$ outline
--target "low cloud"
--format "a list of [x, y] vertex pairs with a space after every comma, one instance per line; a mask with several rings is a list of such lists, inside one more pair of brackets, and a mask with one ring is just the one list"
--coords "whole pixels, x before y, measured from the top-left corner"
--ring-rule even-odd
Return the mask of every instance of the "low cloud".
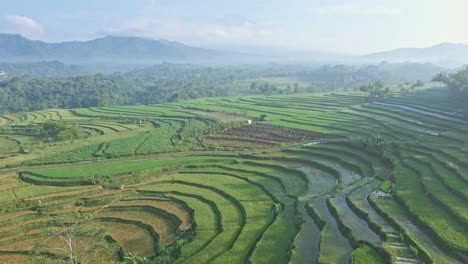
[[313, 8], [311, 10], [312, 13], [320, 15], [382, 15], [391, 16], [399, 14], [399, 10], [391, 7], [379, 6], [374, 6], [354, 4], [340, 4], [336, 5], [330, 5]]
[[[144, 0], [145, 4], [139, 15], [135, 17], [117, 21], [108, 21], [106, 25], [103, 25], [99, 31], [93, 35], [97, 36], [110, 35], [139, 36], [157, 39], [164, 39], [180, 41], [186, 44], [197, 46], [202, 46], [212, 48], [227, 48], [249, 46], [259, 46], [290, 47], [294, 45], [303, 46], [302, 40], [296, 43], [291, 40], [293, 34], [300, 34], [290, 32], [271, 24], [272, 22], [264, 21], [262, 22], [238, 12], [231, 12], [221, 13], [215, 17], [211, 14], [205, 14], [208, 16], [202, 18], [190, 16], [185, 16], [165, 5], [162, 0]], [[306, 39], [307, 33], [300, 36], [301, 40]]]
[[137, 20], [129, 21], [116, 26], [109, 26], [104, 28], [100, 33], [101, 35], [105, 34], [118, 35], [143, 36], [153, 38], [160, 38], [200, 44], [214, 44], [233, 43], [231, 44], [244, 43], [247, 41], [258, 42], [266, 41], [271, 42], [272, 32], [266, 28], [256, 24], [242, 17], [238, 17], [229, 15], [211, 23], [192, 23], [187, 21], [176, 19], [141, 18]]
[[20, 33], [29, 36], [37, 34], [40, 34], [44, 32], [44, 28], [43, 27], [40, 23], [33, 19], [29, 17], [16, 15], [11, 15], [13, 16], [6, 16], [4, 19], [5, 21], [12, 30], [18, 33]]

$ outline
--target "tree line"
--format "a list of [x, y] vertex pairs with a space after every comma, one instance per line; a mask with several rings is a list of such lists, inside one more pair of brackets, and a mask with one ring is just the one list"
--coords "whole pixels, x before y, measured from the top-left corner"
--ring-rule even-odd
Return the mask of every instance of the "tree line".
[[[158, 65], [133, 70], [128, 72], [108, 74], [90, 74], [77, 76], [43, 77], [24, 75], [13, 75], [9, 78], [0, 79], [0, 114], [15, 112], [33, 111], [54, 108], [74, 108], [140, 104], [148, 104], [172, 102], [203, 97], [256, 94], [265, 95], [307, 92], [330, 92], [344, 90], [353, 90], [364, 84], [382, 81], [391, 85], [391, 80], [401, 80], [388, 72], [379, 69], [390, 65], [383, 65], [362, 67], [339, 65], [334, 66], [270, 65], [218, 66], [216, 67], [196, 65], [162, 63]], [[68, 74], [83, 69], [66, 66], [57, 62], [10, 66], [26, 72], [51, 72], [48, 74]], [[288, 80], [277, 84], [275, 79]], [[392, 66], [398, 68], [403, 66]], [[376, 97], [380, 96], [378, 91]]]
[[468, 99], [468, 67], [455, 73], [447, 75], [446, 73], [442, 72], [438, 73], [433, 77], [432, 81], [439, 82], [441, 87], [445, 84], [455, 96], [464, 99]]

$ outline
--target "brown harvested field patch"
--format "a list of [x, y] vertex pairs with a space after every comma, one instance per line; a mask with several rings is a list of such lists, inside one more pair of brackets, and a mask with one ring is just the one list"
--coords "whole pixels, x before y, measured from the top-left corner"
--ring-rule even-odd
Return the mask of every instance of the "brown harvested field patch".
[[15, 173], [10, 172], [5, 174], [0, 174], [0, 180], [2, 180], [2, 184], [4, 182], [9, 182], [13, 181], [17, 182], [18, 181], [17, 178], [17, 174]]
[[137, 221], [150, 226], [159, 236], [159, 241], [160, 245], [164, 245], [169, 244], [176, 240], [177, 231], [179, 227], [174, 225], [170, 220], [156, 214], [151, 213], [143, 211], [121, 210], [112, 210], [115, 208], [110, 208], [109, 210], [105, 210], [101, 211], [93, 216], [96, 218], [116, 218], [120, 219], [133, 221]]
[[30, 256], [18, 254], [1, 254], [0, 257], [0, 263], [5, 264], [13, 264], [24, 263], [28, 263], [28, 261], [30, 258]]
[[[30, 236], [32, 236], [40, 234], [42, 231], [38, 229], [32, 229], [25, 232], [18, 233], [14, 235], [6, 237], [0, 238], [0, 243], [3, 243], [9, 241], [13, 241], [13, 242], [25, 237]], [[3, 250], [3, 247], [0, 247], [0, 250]]]
[[[12, 224], [0, 228], [0, 234], [6, 233], [7, 232], [18, 228], [22, 228], [30, 226], [41, 221], [41, 219], [37, 219], [37, 218], [35, 219], [28, 220], [26, 221], [16, 222]], [[1, 238], [3, 236], [1, 235], [0, 235]]]
[[258, 123], [242, 126], [223, 130], [210, 134], [205, 137], [204, 142], [209, 145], [213, 145], [224, 148], [251, 148], [272, 147], [287, 143], [291, 143], [302, 142], [308, 140], [313, 140], [325, 138], [335, 138], [340, 137], [335, 135], [321, 133], [298, 129], [293, 129], [275, 125], [269, 125]]
[[124, 253], [132, 253], [137, 254], [143, 256], [154, 256], [156, 252], [155, 251], [155, 242], [152, 237], [147, 230], [138, 227], [134, 225], [127, 224], [114, 222], [102, 222], [103, 225], [110, 228], [109, 233], [115, 241], [116, 240], [122, 247]]
[[[102, 188], [101, 186], [96, 186], [92, 187], [83, 187], [83, 189], [81, 189], [70, 191], [60, 192], [47, 195], [44, 195], [27, 198], [24, 200], [29, 201], [34, 201], [52, 199], [62, 199], [71, 198], [78, 195], [82, 195], [93, 192], [99, 190], [103, 189]], [[40, 188], [39, 185], [38, 188]]]
[[191, 226], [191, 216], [189, 212], [185, 208], [178, 204], [172, 201], [168, 200], [167, 201], [161, 200], [151, 200], [136, 199], [132, 200], [124, 200], [115, 204], [115, 206], [148, 206], [155, 207], [174, 215], [181, 221], [180, 230], [188, 230]]
[[17, 182], [12, 182], [10, 183], [5, 183], [1, 185], [0, 186], [0, 191], [7, 191], [13, 189], [21, 187], [19, 186], [21, 185]]
[[37, 213], [31, 210], [23, 210], [18, 212], [10, 213], [6, 214], [0, 217], [0, 227], [2, 223], [11, 219], [17, 218], [20, 217], [27, 215], [32, 215]]
[[84, 197], [87, 199], [101, 198], [105, 196], [110, 196], [121, 193], [123, 191], [121, 190], [117, 190], [103, 189]]
[[[89, 260], [85, 262], [89, 264], [91, 259], [93, 263], [114, 263], [117, 259], [117, 252], [111, 252], [104, 250], [98, 248], [96, 251], [91, 252], [85, 258]], [[47, 248], [44, 250], [56, 255], [61, 255], [63, 256], [65, 252], [62, 250], [68, 250], [68, 245], [62, 239], [57, 236], [48, 236], [46, 239], [47, 245], [51, 248]], [[82, 257], [85, 250], [84, 247], [92, 242], [95, 238], [82, 238], [75, 238], [75, 253]]]
[[81, 198], [94, 194], [94, 190], [88, 191], [90, 190], [82, 192], [78, 191], [75, 193], [69, 193], [65, 195], [52, 196], [48, 198], [44, 198], [47, 196], [42, 196], [41, 195], [42, 199], [32, 198], [30, 198], [30, 201], [33, 201], [42, 207], [57, 206], [63, 206], [64, 208], [68, 208], [73, 207], [75, 202]]
[[[175, 216], [181, 221], [180, 230], [186, 230], [191, 228], [191, 214], [184, 207], [177, 203], [170, 200], [149, 199], [148, 197], [132, 197], [119, 201], [107, 206], [107, 208], [118, 207], [131, 207], [146, 206], [150, 207], [157, 208]], [[90, 213], [102, 209], [103, 205], [95, 205], [97, 206], [76, 207], [66, 208], [61, 210], [61, 212], [67, 212], [65, 213], [75, 212]]]
[[[42, 230], [35, 229], [11, 238], [12, 242], [6, 245], [0, 247], [0, 251], [16, 251], [19, 249], [22, 251], [32, 251], [33, 249], [39, 242], [46, 241], [49, 248], [51, 249], [45, 249], [45, 252], [56, 254], [62, 254], [63, 252], [60, 248], [66, 249], [66, 245], [63, 240], [58, 237], [48, 236], [50, 237], [42, 237], [36, 236], [42, 233]], [[108, 263], [117, 260], [117, 254], [108, 255], [104, 254], [99, 250], [91, 256], [92, 259], [97, 260], [96, 263]], [[140, 234], [146, 230], [134, 230], [134, 228], [125, 226], [124, 230], [131, 230], [128, 232], [137, 233], [140, 231]], [[33, 263], [46, 263], [37, 258], [30, 255], [28, 260], [34, 260]], [[115, 228], [114, 232], [118, 233], [121, 228], [119, 223], [115, 223], [115, 225], [111, 228]], [[52, 259], [46, 258], [48, 263], [56, 263], [48, 261]], [[141, 245], [137, 243], [138, 246], [144, 247], [146, 245]], [[28, 263], [26, 262], [17, 262], [20, 263]], [[76, 252], [80, 252], [79, 248]], [[78, 242], [77, 245], [81, 245]], [[62, 261], [57, 263], [63, 263]], [[143, 239], [145, 237], [140, 237]]]
[[14, 251], [20, 249], [23, 251], [31, 251], [34, 247], [39, 241], [43, 240], [44, 239], [39, 237], [27, 238], [25, 235], [25, 239], [17, 241], [14, 242], [0, 247], [0, 251]]
[[16, 174], [2, 174], [4, 175], [0, 175], [0, 183], [1, 181], [0, 187], [0, 191], [5, 191], [13, 189], [20, 187], [25, 184], [19, 182], [19, 181]]

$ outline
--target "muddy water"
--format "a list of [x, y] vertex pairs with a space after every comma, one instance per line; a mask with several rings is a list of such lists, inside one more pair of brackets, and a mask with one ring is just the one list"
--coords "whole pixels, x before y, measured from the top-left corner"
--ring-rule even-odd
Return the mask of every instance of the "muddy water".
[[345, 198], [347, 193], [353, 188], [358, 185], [363, 184], [366, 182], [369, 182], [369, 178], [366, 178], [350, 186], [342, 191], [337, 193], [333, 199], [331, 200], [333, 204], [338, 210], [340, 217], [344, 222], [348, 226], [352, 229], [355, 236], [358, 240], [368, 241], [373, 244], [381, 245], [384, 243], [379, 236], [373, 231], [369, 227], [366, 221], [363, 220], [359, 217], [351, 210], [346, 202]]
[[[421, 109], [431, 112], [439, 113], [450, 116], [458, 117], [463, 119], [463, 116], [459, 114], [452, 112], [445, 111], [437, 109], [435, 109], [419, 105], [413, 107]], [[411, 104], [407, 103], [400, 103], [395, 101], [391, 101], [386, 103], [395, 104], [404, 105], [408, 106], [412, 106]]]
[[340, 165], [332, 161], [330, 161], [314, 160], [334, 169], [340, 173], [342, 178], [342, 185], [347, 185], [352, 183], [361, 178], [362, 177], [358, 174], [345, 168], [344, 168]]
[[307, 212], [305, 208], [307, 202], [314, 197], [326, 194], [332, 190], [336, 186], [338, 182], [336, 178], [332, 176], [314, 168], [301, 165], [293, 166], [291, 167], [306, 174], [310, 183], [307, 192], [299, 198], [298, 210], [304, 221], [303, 228], [294, 243], [296, 253], [295, 257], [292, 261], [292, 263], [316, 263], [318, 257], [321, 232], [314, 220]]
[[381, 184], [381, 182], [375, 179], [374, 181], [366, 185], [355, 190], [351, 193], [349, 195], [352, 201], [368, 214], [371, 219], [382, 227], [385, 232], [396, 232], [396, 230], [384, 219], [372, 208], [367, 199], [367, 196]]
[[300, 233], [296, 239], [295, 244], [295, 249], [296, 253], [295, 257], [291, 263], [316, 263], [318, 255], [320, 238], [320, 230], [311, 217], [310, 217], [305, 208], [306, 202], [303, 201], [298, 204], [298, 209], [304, 221], [303, 228]]
[[[323, 259], [319, 261], [326, 261], [330, 263], [348, 263], [352, 249], [347, 239], [343, 237], [339, 229], [335, 220], [328, 210], [325, 203], [326, 198], [333, 192], [340, 189], [338, 186], [338, 180], [333, 176], [315, 168], [302, 165], [290, 165], [290, 167], [306, 174], [310, 183], [307, 192], [299, 198], [298, 210], [304, 220], [303, 228], [297, 237], [294, 244], [296, 250], [296, 254], [293, 263], [316, 263], [319, 258], [320, 237], [323, 236], [324, 245]], [[314, 160], [332, 168], [339, 172], [342, 177], [342, 184], [347, 184], [354, 185], [361, 177], [357, 174], [342, 167], [334, 162], [322, 160]], [[308, 201], [312, 201], [315, 205], [320, 214], [328, 224], [326, 231], [322, 233], [316, 224], [314, 220], [306, 211], [305, 206]]]
[[330, 192], [338, 183], [338, 180], [334, 177], [319, 170], [309, 167], [301, 166], [303, 167], [296, 167], [295, 169], [300, 171], [306, 174], [310, 183], [306, 194], [300, 197], [300, 200], [307, 201], [314, 197]]
[[325, 230], [322, 234], [323, 238], [322, 239], [322, 253], [319, 257], [319, 262], [328, 263], [349, 263], [350, 256], [353, 250], [347, 239], [340, 232], [336, 221], [327, 208], [326, 203], [327, 196], [323, 196], [313, 200], [314, 205], [317, 209], [322, 218], [329, 224]]

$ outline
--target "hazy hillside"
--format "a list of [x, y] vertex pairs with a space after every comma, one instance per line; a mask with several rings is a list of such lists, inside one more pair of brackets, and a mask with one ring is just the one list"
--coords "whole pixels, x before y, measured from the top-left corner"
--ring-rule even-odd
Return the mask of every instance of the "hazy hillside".
[[219, 58], [225, 54], [215, 51], [187, 46], [178, 42], [163, 40], [154, 40], [145, 38], [131, 37], [121, 37], [109, 36], [88, 41], [78, 41], [55, 43], [48, 43], [40, 41], [33, 41], [16, 34], [0, 34], [0, 61], [16, 62], [53, 60], [57, 60], [65, 62], [82, 63], [112, 62], [117, 63], [154, 63], [166, 60], [173, 61], [208, 61], [214, 58]]
[[52, 43], [30, 40], [18, 34], [0, 34], [0, 62], [28, 62], [51, 61], [55, 60], [70, 64], [86, 64], [119, 65], [126, 64], [154, 64], [163, 62], [216, 64], [225, 63], [259, 63], [272, 62], [291, 63], [295, 62], [319, 64], [373, 64], [382, 62], [399, 63], [405, 62], [416, 63], [430, 63], [444, 67], [457, 68], [468, 63], [468, 45], [460, 44], [443, 43], [429, 48], [406, 48], [380, 52], [358, 57], [322, 52], [312, 52], [285, 50], [281, 52], [267, 49], [261, 50], [251, 49], [249, 54], [233, 51], [219, 51], [189, 46], [175, 41], [148, 39], [150, 38], [109, 36], [87, 41], [75, 41]]
[[398, 49], [370, 54], [362, 57], [365, 60], [371, 62], [379, 61], [396, 62], [414, 62], [431, 63], [450, 68], [459, 67], [468, 63], [468, 45], [464, 44], [441, 43], [441, 44], [426, 48], [408, 48]]

